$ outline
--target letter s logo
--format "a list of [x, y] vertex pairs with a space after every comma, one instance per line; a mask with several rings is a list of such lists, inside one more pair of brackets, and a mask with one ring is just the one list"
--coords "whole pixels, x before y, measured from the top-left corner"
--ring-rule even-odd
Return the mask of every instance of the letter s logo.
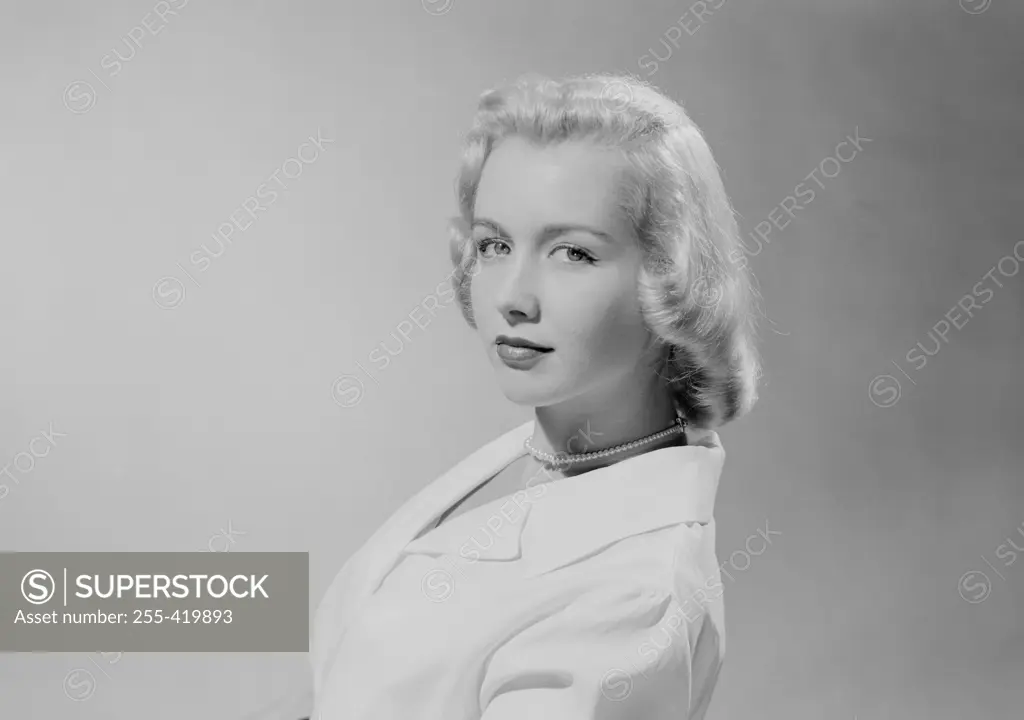
[[[38, 569], [31, 571], [24, 576], [21, 585], [21, 590], [24, 598], [30, 603], [36, 605], [40, 605], [44, 604], [50, 600], [54, 594], [56, 585], [52, 576], [44, 570]], [[27, 588], [31, 588], [35, 592], [30, 592]]]
[[66, 675], [63, 685], [65, 695], [70, 699], [76, 701], [84, 701], [90, 698], [94, 693], [97, 684], [95, 678], [88, 670], [81, 668], [75, 668]]

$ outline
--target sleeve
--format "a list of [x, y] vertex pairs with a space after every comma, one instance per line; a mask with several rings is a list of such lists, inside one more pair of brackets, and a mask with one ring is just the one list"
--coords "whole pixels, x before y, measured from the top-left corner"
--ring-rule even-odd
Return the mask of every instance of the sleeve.
[[690, 537], [685, 549], [676, 551], [672, 576], [660, 587], [605, 587], [582, 596], [505, 641], [492, 654], [484, 672], [480, 698], [483, 720], [665, 720], [703, 717], [722, 662], [721, 624], [711, 616], [720, 614], [711, 607], [721, 598], [721, 583], [717, 572], [707, 572], [708, 562], [700, 561], [707, 528], [701, 525], [682, 528]]

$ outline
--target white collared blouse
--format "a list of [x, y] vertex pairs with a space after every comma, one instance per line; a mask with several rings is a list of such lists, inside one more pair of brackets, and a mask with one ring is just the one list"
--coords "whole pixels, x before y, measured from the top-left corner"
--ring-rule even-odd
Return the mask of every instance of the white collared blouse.
[[687, 430], [688, 446], [659, 449], [579, 475], [529, 487], [455, 517], [420, 536], [441, 514], [482, 482], [524, 455], [523, 440], [534, 432], [533, 420], [485, 445], [408, 501], [350, 558], [327, 591], [317, 612], [311, 650], [315, 692], [314, 720], [557, 720], [703, 718], [724, 657], [725, 643], [721, 577], [715, 551], [714, 501], [725, 454], [716, 433]]

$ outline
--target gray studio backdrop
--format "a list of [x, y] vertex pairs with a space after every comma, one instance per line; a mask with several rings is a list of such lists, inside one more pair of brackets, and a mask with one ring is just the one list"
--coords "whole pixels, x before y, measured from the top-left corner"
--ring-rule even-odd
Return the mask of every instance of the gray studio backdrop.
[[[424, 328], [408, 320], [450, 273], [443, 222], [452, 211], [457, 144], [481, 90], [518, 74], [626, 70], [651, 80], [683, 103], [712, 143], [746, 235], [750, 261], [764, 297], [765, 384], [756, 413], [721, 433], [729, 455], [717, 506], [728, 615], [727, 661], [708, 718], [1011, 719], [1024, 703], [1024, 561], [1006, 543], [1024, 547], [1021, 363], [1024, 276], [1012, 254], [1021, 229], [1024, 6], [1013, 0], [709, 0], [705, 3], [613, 0], [253, 2], [119, 0], [101, 3], [7, 3], [0, 26], [0, 331], [0, 465], [0, 550], [310, 551], [312, 607], [349, 554], [406, 498], [485, 441], [529, 418], [500, 395], [478, 345], [453, 304], [443, 305]], [[308, 684], [306, 655], [98, 653], [0, 655], [0, 716], [7, 718], [242, 718]], [[755, 557], [747, 540], [768, 528], [773, 543]], [[386, 368], [368, 358], [385, 343], [395, 353]], [[209, 236], [235, 226], [221, 254]]]

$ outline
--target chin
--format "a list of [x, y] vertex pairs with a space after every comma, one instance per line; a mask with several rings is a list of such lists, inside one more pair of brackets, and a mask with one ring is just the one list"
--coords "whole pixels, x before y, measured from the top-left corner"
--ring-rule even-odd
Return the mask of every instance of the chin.
[[510, 402], [524, 407], [539, 408], [557, 403], [559, 393], [545, 383], [539, 382], [535, 378], [519, 377], [502, 377], [505, 373], [514, 372], [504, 369], [499, 371], [498, 384], [502, 392]]
[[548, 406], [554, 404], [547, 396], [526, 395], [518, 394], [511, 394], [506, 391], [505, 396], [512, 403], [524, 408], [533, 409]]
[[549, 378], [546, 382], [517, 373], [518, 377], [506, 374], [515, 372], [502, 367], [499, 371], [498, 383], [501, 391], [510, 402], [521, 406], [534, 408], [554, 405], [564, 400], [572, 394], [567, 392], [564, 386], [551, 383]]
[[521, 370], [510, 368], [492, 351], [491, 360], [498, 386], [501, 391], [510, 402], [521, 406], [534, 408], [554, 405], [574, 395], [578, 388], [569, 369], [555, 359], [554, 364], [549, 364], [551, 359], [544, 361], [528, 370]]
[[499, 382], [501, 391], [510, 402], [525, 407], [538, 407], [550, 405], [557, 401], [553, 394], [544, 388], [538, 387], [530, 383]]

